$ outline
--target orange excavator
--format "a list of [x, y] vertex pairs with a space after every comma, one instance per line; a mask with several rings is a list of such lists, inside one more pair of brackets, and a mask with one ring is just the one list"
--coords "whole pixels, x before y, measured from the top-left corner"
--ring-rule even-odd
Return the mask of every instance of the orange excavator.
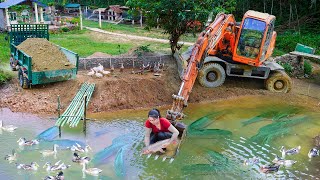
[[188, 53], [180, 55], [177, 51], [174, 55], [177, 60], [178, 65], [182, 71], [180, 75], [182, 82], [178, 94], [173, 96], [173, 104], [171, 109], [167, 111], [166, 117], [173, 122], [184, 118], [183, 108], [187, 106], [187, 102], [197, 77], [199, 82], [202, 86], [211, 88], [219, 86], [223, 84], [227, 76], [233, 76], [253, 78], [264, 79], [266, 88], [271, 91], [285, 93], [291, 91], [292, 82], [290, 78], [285, 72], [283, 67], [275, 62], [268, 60], [272, 54], [275, 46], [276, 34], [274, 30], [275, 16], [250, 10], [245, 13], [241, 23], [237, 23], [233, 15], [221, 13], [217, 15], [215, 19], [199, 36], [196, 43]]

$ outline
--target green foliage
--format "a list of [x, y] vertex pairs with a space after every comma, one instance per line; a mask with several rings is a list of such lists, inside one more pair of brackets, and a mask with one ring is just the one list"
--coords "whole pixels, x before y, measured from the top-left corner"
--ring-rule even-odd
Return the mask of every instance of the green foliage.
[[9, 45], [9, 41], [5, 39], [9, 37], [8, 36], [6, 33], [0, 33], [0, 63], [7, 63], [9, 62], [10, 54]]
[[198, 21], [202, 23], [206, 21], [209, 14], [213, 9], [213, 7], [219, 7], [219, 11], [223, 10], [228, 11], [227, 9], [233, 10], [235, 6], [235, 0], [219, 1], [214, 0], [192, 1], [183, 0], [183, 1], [164, 0], [160, 1], [140, 0], [128, 0], [126, 5], [137, 11], [141, 11], [146, 18], [146, 22], [148, 27], [156, 27], [160, 24], [163, 29], [165, 34], [169, 34], [171, 36], [169, 38], [172, 52], [175, 52], [176, 48], [179, 48], [177, 43], [182, 35], [189, 31], [192, 31], [192, 27], [187, 27], [190, 22]]
[[80, 18], [78, 17], [73, 17], [69, 22], [72, 24], [79, 24], [80, 22]]
[[312, 66], [309, 61], [305, 60], [304, 63], [304, 74], [311, 75], [312, 73]]
[[150, 49], [150, 44], [149, 44], [145, 46], [140, 46], [135, 50], [134, 51], [139, 57], [142, 56], [143, 53], [146, 52], [152, 52]]
[[62, 27], [61, 30], [63, 32], [69, 32], [71, 30], [67, 27]]
[[31, 9], [29, 5], [13, 5], [15, 6], [11, 6], [10, 9], [13, 11], [15, 11], [20, 14], [23, 10], [30, 10]]
[[291, 64], [287, 62], [279, 62], [280, 65], [284, 68], [286, 73], [290, 75], [292, 74], [293, 68]]
[[1, 69], [0, 70], [0, 84], [2, 84], [8, 81], [12, 78], [12, 75], [9, 73]]

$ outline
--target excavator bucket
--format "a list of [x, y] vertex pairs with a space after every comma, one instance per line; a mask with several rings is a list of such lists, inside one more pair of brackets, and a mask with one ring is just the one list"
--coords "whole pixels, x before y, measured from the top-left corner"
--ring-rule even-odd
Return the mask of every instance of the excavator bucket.
[[183, 79], [183, 75], [186, 68], [187, 68], [188, 62], [192, 52], [192, 50], [194, 46], [190, 46], [187, 51], [182, 53], [178, 50], [176, 50], [176, 51], [173, 56], [174, 56], [175, 59], [177, 63], [179, 76], [181, 80]]

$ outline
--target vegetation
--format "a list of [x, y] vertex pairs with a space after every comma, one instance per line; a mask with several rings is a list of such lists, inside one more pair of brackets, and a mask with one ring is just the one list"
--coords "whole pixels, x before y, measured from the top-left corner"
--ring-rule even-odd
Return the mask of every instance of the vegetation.
[[235, 0], [219, 1], [215, 0], [191, 1], [180, 1], [164, 0], [160, 1], [138, 0], [128, 0], [126, 5], [132, 8], [131, 14], [142, 13], [146, 18], [147, 28], [161, 26], [165, 34], [169, 34], [170, 45], [172, 53], [181, 48], [178, 42], [181, 36], [187, 32], [191, 32], [197, 30], [190, 24], [194, 24], [196, 22], [206, 22], [209, 13], [213, 9], [219, 11], [232, 12], [235, 8]]
[[312, 73], [312, 66], [309, 61], [305, 60], [307, 61], [304, 61], [304, 74], [306, 74], [310, 76]]

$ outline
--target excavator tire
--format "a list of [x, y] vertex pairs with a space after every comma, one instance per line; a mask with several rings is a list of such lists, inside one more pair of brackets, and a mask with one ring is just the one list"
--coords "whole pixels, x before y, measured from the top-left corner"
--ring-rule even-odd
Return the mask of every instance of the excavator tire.
[[274, 71], [268, 78], [265, 82], [266, 89], [273, 92], [277, 92], [286, 93], [290, 92], [290, 91], [292, 87], [292, 81], [290, 77], [283, 71]]
[[205, 87], [212, 88], [220, 86], [223, 84], [226, 78], [226, 74], [224, 69], [220, 64], [216, 63], [207, 63], [209, 64], [205, 64], [199, 73], [198, 80], [201, 85]]

